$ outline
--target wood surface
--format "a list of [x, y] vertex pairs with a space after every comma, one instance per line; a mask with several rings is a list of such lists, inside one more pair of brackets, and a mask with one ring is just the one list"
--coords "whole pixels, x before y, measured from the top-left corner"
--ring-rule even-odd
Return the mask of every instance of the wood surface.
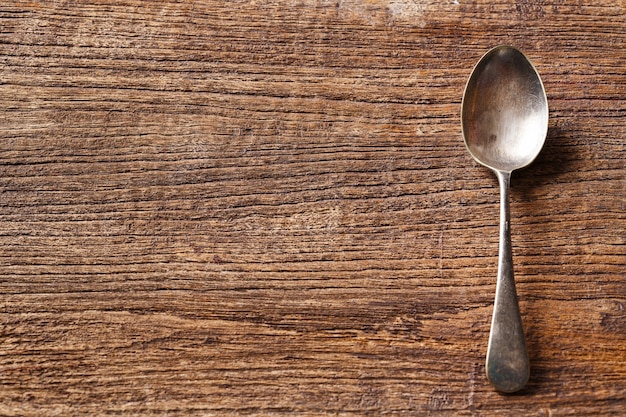
[[[624, 0], [569, 1], [455, 0], [221, 1], [8, 1], [0, 4], [0, 416], [144, 415], [149, 416], [305, 415], [508, 416], [622, 416], [626, 409], [626, 6]], [[484, 362], [495, 290], [499, 198], [495, 175], [473, 161], [462, 143], [459, 116], [463, 88], [474, 64], [489, 48], [502, 43], [516, 45], [528, 55], [542, 76], [550, 104], [549, 138], [536, 163], [512, 176], [511, 215], [515, 271], [532, 372], [528, 387], [516, 395], [497, 394], [484, 379]]]

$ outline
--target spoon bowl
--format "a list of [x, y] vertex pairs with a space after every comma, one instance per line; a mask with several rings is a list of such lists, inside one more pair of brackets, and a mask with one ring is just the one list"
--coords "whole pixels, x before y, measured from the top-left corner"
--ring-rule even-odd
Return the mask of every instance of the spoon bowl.
[[478, 162], [494, 170], [509, 172], [527, 166], [536, 158], [543, 146], [548, 129], [548, 103], [542, 82], [535, 68], [522, 52], [510, 46], [498, 46], [485, 54], [474, 69], [466, 87], [462, 105], [462, 124], [464, 141], [469, 151]]
[[486, 360], [486, 376], [497, 390], [504, 392], [516, 392], [525, 386], [531, 373], [514, 281], [510, 228], [509, 201], [510, 178], [512, 171], [529, 165], [538, 155], [544, 144], [548, 127], [548, 104], [543, 84], [536, 69], [524, 54], [511, 46], [499, 46], [487, 52], [476, 65], [468, 81], [464, 94], [461, 109], [462, 132], [466, 147], [477, 162], [493, 170], [498, 177], [500, 188], [500, 241], [496, 293]]

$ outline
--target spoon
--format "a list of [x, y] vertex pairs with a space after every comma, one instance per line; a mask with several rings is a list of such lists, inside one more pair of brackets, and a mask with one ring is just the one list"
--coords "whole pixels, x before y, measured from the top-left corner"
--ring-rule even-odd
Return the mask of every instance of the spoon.
[[548, 107], [546, 94], [540, 77], [533, 65], [523, 53], [510, 46], [498, 46], [488, 51], [475, 66], [466, 86], [463, 98], [461, 114], [463, 136], [466, 147], [476, 161], [494, 171], [499, 181], [500, 199], [499, 258], [495, 300], [486, 360], [486, 372], [488, 380], [499, 392], [517, 392], [526, 385], [530, 372], [529, 360], [525, 342], [514, 279], [511, 245], [509, 204], [509, 190], [512, 171], [527, 166], [536, 158], [544, 144], [548, 127]]

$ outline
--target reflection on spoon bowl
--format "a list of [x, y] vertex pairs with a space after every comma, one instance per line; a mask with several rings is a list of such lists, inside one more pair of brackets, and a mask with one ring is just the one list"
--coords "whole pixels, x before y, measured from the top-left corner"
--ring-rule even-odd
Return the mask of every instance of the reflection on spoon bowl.
[[548, 110], [547, 101], [542, 82], [530, 61], [519, 50], [506, 46], [500, 46], [489, 51], [481, 60], [475, 68], [466, 89], [462, 107], [462, 120], [464, 137], [468, 149], [476, 160], [492, 169], [510, 172], [530, 164], [540, 152], [547, 134]]

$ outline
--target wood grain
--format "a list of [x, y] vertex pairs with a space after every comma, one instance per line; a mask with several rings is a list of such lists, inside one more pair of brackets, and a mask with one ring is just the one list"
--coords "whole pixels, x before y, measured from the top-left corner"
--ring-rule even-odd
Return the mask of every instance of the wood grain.
[[[6, 1], [0, 10], [0, 415], [303, 415], [618, 416], [626, 410], [626, 166], [626, 4], [622, 1], [428, 1], [390, 0], [300, 1]], [[536, 163], [513, 177], [511, 210], [516, 278], [532, 367], [530, 385], [518, 395], [494, 393], [484, 378], [484, 361], [494, 294], [497, 257], [498, 192], [495, 177], [470, 159], [460, 136], [459, 108], [465, 82], [475, 62], [488, 48], [503, 43], [517, 45], [532, 59], [543, 78], [551, 110], [548, 142]]]

